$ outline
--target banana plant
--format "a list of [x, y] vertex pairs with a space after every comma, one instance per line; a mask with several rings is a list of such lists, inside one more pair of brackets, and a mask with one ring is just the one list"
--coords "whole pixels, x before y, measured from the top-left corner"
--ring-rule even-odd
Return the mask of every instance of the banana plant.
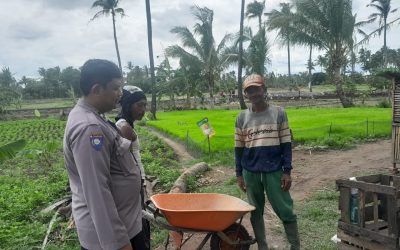
[[25, 147], [26, 143], [27, 142], [23, 139], [21, 139], [16, 141], [0, 146], [0, 162], [2, 162], [8, 159], [15, 157], [16, 154]]

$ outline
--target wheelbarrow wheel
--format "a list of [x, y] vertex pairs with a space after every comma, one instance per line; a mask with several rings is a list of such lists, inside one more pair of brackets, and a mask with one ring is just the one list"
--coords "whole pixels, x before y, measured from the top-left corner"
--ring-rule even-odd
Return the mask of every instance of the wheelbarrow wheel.
[[[251, 238], [249, 234], [245, 228], [241, 225], [237, 223], [233, 224], [223, 231], [224, 234], [233, 241], [236, 241], [237, 239], [242, 240], [251, 240]], [[220, 238], [217, 234], [213, 234], [211, 238], [210, 245], [211, 250], [224, 250], [235, 249], [248, 250], [250, 247], [250, 245], [232, 245], [227, 242], [226, 242]]]

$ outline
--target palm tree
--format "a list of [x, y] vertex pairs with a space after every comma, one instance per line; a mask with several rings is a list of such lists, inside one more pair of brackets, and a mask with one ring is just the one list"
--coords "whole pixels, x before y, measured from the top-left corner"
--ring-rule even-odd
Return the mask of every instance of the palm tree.
[[317, 58], [316, 62], [317, 63], [315, 64], [320, 66], [320, 72], [322, 72], [322, 69], [326, 70], [328, 61], [326, 56], [322, 56], [320, 54]]
[[111, 13], [113, 25], [113, 30], [115, 45], [118, 61], [119, 67], [122, 73], [122, 69], [120, 56], [116, 32], [115, 19], [115, 15], [117, 14], [121, 14], [121, 16], [125, 16], [124, 11], [122, 8], [118, 8], [119, 0], [97, 0], [92, 4], [92, 8], [96, 8], [99, 7], [103, 9], [101, 10], [95, 14], [91, 20], [92, 21], [97, 18], [104, 15], [107, 16]]
[[294, 30], [293, 23], [293, 19], [294, 13], [290, 12], [292, 7], [289, 3], [280, 3], [281, 10], [273, 10], [269, 13], [264, 14], [268, 16], [267, 25], [269, 31], [274, 30], [278, 30], [278, 36], [283, 44], [286, 44], [287, 48], [288, 58], [288, 73], [290, 81], [292, 81], [291, 76], [290, 55], [291, 37]]
[[357, 22], [357, 14], [355, 14], [354, 13], [352, 22], [353, 30], [352, 40], [350, 44], [349, 59], [349, 60], [351, 64], [351, 73], [354, 74], [355, 72], [355, 65], [357, 61], [357, 57], [355, 52], [357, 41], [357, 34], [361, 34], [363, 37], [363, 39], [367, 38], [369, 36], [360, 28], [363, 26], [369, 23], [373, 22], [373, 20], [369, 19], [371, 20], [361, 21]]
[[[176, 58], [185, 58], [187, 62], [191, 62], [202, 65], [202, 74], [205, 78], [207, 82], [211, 101], [209, 106], [214, 109], [214, 90], [215, 82], [219, 77], [220, 73], [225, 66], [225, 62], [221, 60], [222, 58], [221, 54], [229, 35], [226, 35], [216, 47], [212, 31], [213, 11], [205, 7], [202, 8], [194, 5], [191, 9], [198, 22], [194, 26], [194, 32], [192, 32], [186, 27], [174, 27], [171, 32], [178, 35], [183, 43], [183, 47], [177, 45], [169, 46], [166, 50], [166, 55]], [[200, 40], [196, 40], [197, 37]], [[189, 50], [185, 50], [186, 47]]]
[[[384, 65], [382, 66], [386, 67], [387, 65], [387, 49], [386, 36], [388, 26], [387, 19], [390, 13], [396, 12], [398, 8], [391, 10], [391, 0], [371, 0], [371, 3], [366, 6], [375, 8], [378, 11], [373, 13], [369, 16], [370, 21], [375, 21], [378, 17], [379, 19], [379, 27], [376, 31], [380, 35], [383, 29], [384, 37], [383, 53]], [[395, 21], [400, 19], [398, 17]]]
[[146, 10], [147, 24], [148, 42], [149, 52], [150, 68], [150, 72], [152, 88], [152, 93], [151, 110], [150, 110], [153, 116], [153, 119], [156, 119], [156, 85], [154, 69], [154, 59], [153, 55], [152, 36], [152, 30], [151, 17], [150, 0], [146, 0]]
[[[246, 74], [255, 73], [262, 75], [265, 75], [265, 64], [270, 61], [268, 57], [269, 47], [266, 35], [266, 29], [262, 22], [262, 16], [265, 5], [265, 1], [261, 2], [254, 1], [254, 2], [248, 4], [246, 14], [249, 19], [256, 17], [258, 17], [259, 30], [254, 36], [250, 27], [243, 28], [244, 8], [245, 1], [242, 1], [241, 24], [239, 33], [236, 37], [232, 46], [225, 48], [223, 53], [224, 59], [229, 65], [238, 63], [238, 91], [241, 108], [245, 110], [246, 106], [245, 103], [241, 101], [242, 95], [242, 88], [241, 84], [242, 80], [241, 74], [243, 66], [246, 68]], [[243, 51], [243, 42], [249, 42], [247, 49]]]
[[254, 18], [258, 18], [259, 31], [260, 29], [261, 31], [262, 23], [262, 17], [265, 7], [265, 0], [263, 2], [259, 2], [255, 0], [254, 2], [248, 4], [246, 10], [246, 14], [247, 18], [251, 19]]
[[336, 87], [336, 92], [343, 106], [348, 107], [353, 106], [352, 100], [346, 96], [343, 86], [343, 78], [341, 71], [346, 63], [346, 56], [349, 52], [353, 43], [353, 35], [355, 24], [354, 17], [352, 13], [352, 0], [296, 0], [296, 7], [299, 14], [294, 21], [297, 25], [297, 32], [301, 33], [316, 45], [320, 49], [327, 51], [328, 61], [327, 72]]
[[243, 30], [244, 16], [244, 12], [245, 0], [241, 0], [241, 9], [240, 26], [239, 37], [239, 41], [238, 68], [238, 83], [237, 81], [238, 96], [241, 110], [242, 109], [246, 109], [247, 107], [244, 101], [242, 90], [242, 80], [243, 54]]
[[270, 62], [268, 57], [269, 51], [269, 46], [268, 41], [266, 37], [266, 28], [262, 27], [250, 40], [250, 44], [246, 50], [246, 55], [248, 68], [250, 72], [247, 73], [256, 73], [263, 76], [265, 75], [266, 69], [265, 65]]
[[[246, 70], [246, 74], [256, 73], [261, 75], [265, 75], [266, 69], [265, 65], [271, 61], [268, 56], [269, 52], [269, 45], [268, 41], [266, 37], [266, 28], [264, 25], [261, 30], [254, 35], [252, 29], [249, 27], [245, 27], [243, 31], [242, 40], [249, 43], [247, 48], [243, 50], [242, 61], [242, 65]], [[235, 35], [234, 43], [230, 47], [226, 47], [223, 52], [223, 60], [229, 65], [235, 64], [239, 62], [239, 54], [238, 45], [240, 40], [239, 35]]]
[[308, 85], [310, 93], [311, 91], [312, 93], [312, 70], [314, 69], [314, 65], [312, 61], [312, 55], [313, 45], [314, 44], [310, 43], [310, 47], [309, 58], [307, 62], [307, 66], [309, 79]]

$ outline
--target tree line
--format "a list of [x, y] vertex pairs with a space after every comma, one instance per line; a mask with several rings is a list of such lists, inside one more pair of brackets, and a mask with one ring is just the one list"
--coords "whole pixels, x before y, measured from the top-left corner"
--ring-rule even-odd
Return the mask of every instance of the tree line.
[[[252, 73], [258, 73], [270, 79], [268, 84], [293, 87], [303, 84], [307, 84], [311, 92], [313, 84], [328, 82], [335, 85], [337, 95], [344, 107], [349, 107], [354, 104], [346, 91], [345, 84], [364, 77], [354, 69], [358, 63], [366, 73], [373, 74], [383, 68], [392, 67], [399, 69], [400, 50], [391, 49], [386, 46], [387, 29], [391, 26], [400, 23], [400, 17], [389, 18], [398, 10], [392, 8], [390, 0], [372, 0], [366, 7], [375, 10], [367, 20], [359, 21], [353, 11], [351, 0], [295, 0], [285, 3], [281, 3], [279, 8], [265, 13], [265, 1], [255, 1], [245, 4], [245, 0], [241, 1], [240, 31], [225, 35], [219, 42], [214, 39], [213, 30], [214, 11], [206, 7], [192, 6], [190, 10], [196, 22], [193, 27], [179, 26], [171, 28], [171, 32], [180, 40], [179, 44], [169, 46], [165, 49], [162, 62], [154, 67], [152, 44], [151, 9], [150, 0], [146, 0], [149, 55], [150, 67], [134, 65], [131, 61], [126, 67], [122, 68], [115, 24], [117, 14], [126, 15], [118, 0], [99, 0], [92, 3], [92, 8], [101, 8], [91, 20], [104, 15], [110, 15], [113, 23], [113, 31], [118, 64], [126, 79], [126, 83], [139, 86], [146, 92], [152, 94], [151, 111], [155, 118], [156, 108], [156, 98], [166, 94], [173, 100], [176, 95], [185, 95], [190, 108], [190, 97], [197, 96], [203, 98], [204, 93], [208, 93], [211, 109], [214, 105], [214, 100], [219, 91], [238, 91], [241, 108], [245, 108], [241, 88], [242, 77]], [[3, 68], [1, 74], [1, 88], [6, 88], [14, 94], [6, 94], [7, 103], [13, 98], [42, 98], [65, 97], [78, 94], [79, 69], [68, 67], [64, 69], [56, 67], [47, 69], [39, 68], [40, 80], [24, 77], [18, 81], [14, 80], [9, 68]], [[277, 75], [267, 70], [270, 60], [270, 48], [269, 35], [271, 31], [276, 31], [280, 42], [287, 50], [288, 75]], [[305, 57], [305, 72], [297, 74], [291, 73], [291, 50], [293, 46], [309, 47], [308, 61]], [[384, 39], [382, 49], [374, 53], [364, 47], [371, 37], [383, 34]], [[364, 25], [375, 22], [379, 20], [377, 28], [368, 34], [361, 29]], [[256, 21], [254, 27], [243, 27], [244, 17]], [[311, 61], [313, 50], [322, 53], [316, 61]], [[180, 66], [173, 68], [170, 63], [171, 58], [178, 60]], [[321, 72], [313, 73], [318, 65]], [[231, 69], [238, 66], [237, 74]]]

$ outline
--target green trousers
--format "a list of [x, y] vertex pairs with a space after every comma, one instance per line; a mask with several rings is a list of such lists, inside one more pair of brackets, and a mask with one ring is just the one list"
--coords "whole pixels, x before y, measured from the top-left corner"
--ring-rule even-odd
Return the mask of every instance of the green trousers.
[[283, 173], [282, 171], [278, 171], [270, 173], [255, 173], [243, 170], [243, 176], [246, 186], [246, 191], [249, 203], [257, 208], [251, 212], [251, 222], [257, 242], [259, 250], [268, 249], [266, 238], [265, 228], [263, 214], [264, 214], [265, 198], [265, 193], [274, 211], [284, 224], [288, 224], [297, 223], [297, 218], [293, 211], [293, 201], [289, 192], [286, 192], [281, 189], [281, 177]]

